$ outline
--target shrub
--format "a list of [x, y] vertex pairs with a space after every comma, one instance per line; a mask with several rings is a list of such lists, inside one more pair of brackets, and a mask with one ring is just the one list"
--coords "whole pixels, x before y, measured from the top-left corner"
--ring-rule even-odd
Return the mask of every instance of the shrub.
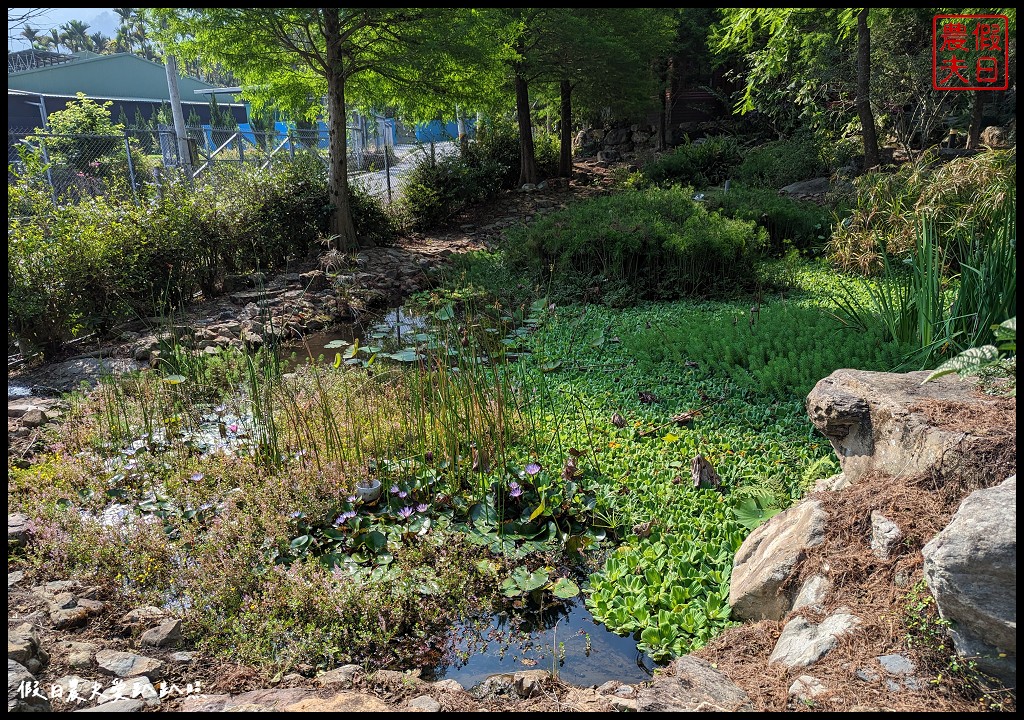
[[626, 305], [645, 299], [662, 299], [698, 295], [753, 281], [753, 262], [763, 246], [766, 234], [751, 222], [729, 219], [692, 201], [692, 187], [664, 189], [631, 190], [578, 203], [561, 212], [548, 215], [510, 238], [513, 245], [519, 245], [529, 258], [538, 263], [546, 276], [552, 299], [569, 302], [598, 297], [612, 305]]
[[[856, 200], [850, 217], [836, 226], [827, 246], [830, 259], [842, 269], [868, 274], [882, 270], [885, 253], [902, 261], [914, 253], [919, 218], [926, 215], [933, 219], [940, 237], [945, 241], [958, 241], [963, 238], [993, 234], [996, 228], [990, 224], [999, 207], [1015, 198], [1016, 180], [1015, 149], [1008, 151], [995, 150], [942, 163], [930, 152], [892, 172], [869, 173], [856, 180]], [[955, 272], [959, 262], [954, 248], [948, 267]]]
[[737, 140], [730, 136], [722, 135], [703, 139], [699, 141], [678, 146], [673, 153], [665, 155], [646, 166], [643, 170], [644, 175], [653, 183], [660, 185], [683, 184], [701, 188], [721, 183], [730, 177], [743, 159], [743, 151]]
[[779, 196], [774, 190], [733, 186], [727, 191], [717, 190], [706, 192], [704, 203], [709, 210], [716, 210], [728, 217], [756, 222], [767, 231], [771, 253], [781, 255], [790, 245], [801, 251], [820, 249], [831, 235], [832, 216], [828, 210], [812, 202], [796, 200]]
[[827, 166], [822, 160], [817, 143], [811, 135], [803, 134], [790, 139], [769, 142], [750, 151], [736, 169], [735, 179], [751, 187], [777, 189], [796, 182], [820, 176], [828, 171]]

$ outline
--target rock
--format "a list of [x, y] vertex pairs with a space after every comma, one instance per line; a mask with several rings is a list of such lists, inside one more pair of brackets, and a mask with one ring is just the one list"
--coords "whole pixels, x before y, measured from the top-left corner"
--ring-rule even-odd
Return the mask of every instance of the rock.
[[491, 675], [473, 687], [469, 689], [470, 694], [481, 700], [496, 698], [518, 697], [515, 685], [515, 680], [512, 674], [507, 673]]
[[8, 572], [8, 587], [9, 589], [19, 584], [24, 578], [24, 571], [18, 571]]
[[173, 653], [169, 656], [168, 660], [173, 663], [180, 664], [188, 664], [194, 661], [197, 655], [197, 653], [190, 651], [182, 651]]
[[974, 659], [979, 669], [994, 676], [1014, 690], [1016, 685], [1016, 476], [1013, 475], [997, 486], [972, 492], [961, 504], [948, 525], [926, 544], [922, 551], [924, 559], [924, 576], [942, 617], [952, 622], [951, 633], [955, 648], [960, 655]]
[[788, 693], [790, 697], [797, 701], [810, 705], [815, 697], [819, 696], [826, 691], [826, 687], [815, 677], [808, 675], [800, 675], [792, 684], [789, 688]]
[[311, 690], [294, 688], [292, 689], [257, 690], [233, 696], [225, 695], [192, 695], [184, 698], [180, 709], [185, 712], [242, 712], [265, 711], [308, 712], [390, 712], [396, 709], [374, 696], [352, 692], [343, 692], [328, 698], [320, 698]]
[[550, 679], [550, 673], [544, 670], [516, 671], [513, 675], [516, 693], [522, 698], [529, 698], [537, 696], [543, 692], [545, 682]]
[[32, 531], [32, 525], [28, 516], [22, 513], [14, 513], [8, 515], [8, 536], [7, 547], [11, 549], [25, 546], [29, 542]]
[[86, 708], [78, 709], [74, 712], [140, 712], [145, 709], [146, 703], [140, 699], [121, 699]]
[[846, 480], [854, 485], [869, 472], [879, 472], [896, 477], [913, 476], [938, 471], [945, 476], [959, 475], [956, 482], [989, 487], [1015, 471], [1015, 399], [986, 395], [972, 390], [972, 386], [954, 374], [923, 384], [928, 372], [890, 373], [840, 369], [818, 382], [807, 398], [806, 407], [811, 421], [829, 440], [840, 462]]
[[22, 414], [21, 421], [25, 427], [34, 428], [43, 425], [49, 419], [46, 412], [38, 408], [33, 408]]
[[26, 668], [15, 660], [8, 659], [8, 712], [26, 712], [39, 711], [48, 712], [52, 710], [50, 702], [34, 677]]
[[121, 618], [120, 623], [123, 632], [141, 631], [143, 627], [151, 625], [155, 622], [163, 622], [167, 617], [168, 613], [164, 610], [160, 608], [152, 606], [140, 606], [128, 612]]
[[107, 704], [128, 699], [141, 701], [152, 708], [160, 704], [159, 695], [149, 678], [144, 676], [139, 676], [126, 679], [113, 685], [103, 692], [97, 700], [97, 704]]
[[97, 645], [92, 643], [69, 641], [64, 641], [57, 644], [57, 649], [65, 655], [65, 662], [71, 667], [77, 669], [88, 669], [92, 667], [92, 658], [94, 653], [99, 649]]
[[859, 618], [847, 613], [838, 613], [829, 617], [817, 626], [798, 616], [787, 623], [769, 659], [769, 663], [780, 663], [790, 668], [807, 666], [816, 662], [835, 647], [838, 638], [856, 628], [860, 623]]
[[870, 545], [873, 553], [881, 559], [888, 560], [902, 539], [903, 535], [898, 526], [875, 509], [871, 514], [871, 540]]
[[832, 588], [832, 583], [828, 578], [821, 575], [814, 575], [806, 580], [793, 603], [792, 610], [808, 607], [819, 611], [823, 608], [824, 602]]
[[422, 695], [408, 701], [407, 707], [412, 710], [426, 712], [441, 712], [441, 704], [428, 695]]
[[1006, 128], [998, 126], [988, 126], [982, 130], [980, 137], [981, 144], [993, 148], [1004, 148], [1009, 147], [1009, 134]]
[[125, 652], [106, 649], [98, 652], [95, 657], [97, 668], [103, 673], [125, 678], [143, 675], [157, 679], [161, 676], [164, 663], [157, 659]]
[[321, 674], [314, 680], [317, 684], [324, 687], [340, 687], [344, 689], [352, 689], [356, 675], [362, 672], [361, 666], [353, 664], [347, 664]]
[[459, 682], [453, 679], [443, 679], [433, 683], [434, 688], [440, 690], [448, 692], [462, 692], [466, 689]]
[[800, 181], [786, 186], [779, 190], [779, 194], [786, 195], [802, 195], [806, 196], [813, 195], [823, 195], [829, 192], [831, 184], [830, 177], [820, 177], [804, 181]]
[[792, 608], [793, 598], [780, 590], [807, 549], [819, 545], [823, 541], [827, 515], [818, 500], [805, 500], [775, 516], [752, 532], [742, 544], [734, 559], [729, 599], [733, 616], [738, 620], [782, 619]]
[[876, 658], [882, 666], [885, 671], [891, 675], [907, 675], [912, 673], [916, 670], [914, 663], [904, 656], [897, 654], [888, 654]]
[[638, 700], [631, 698], [625, 698], [612, 695], [609, 700], [612, 709], [619, 712], [636, 712], [638, 709]]
[[28, 623], [23, 623], [8, 632], [8, 658], [17, 662], [22, 665], [31, 673], [36, 674], [48, 664], [49, 658], [47, 652], [41, 649], [39, 636], [32, 625]]
[[51, 610], [49, 616], [53, 628], [58, 630], [77, 627], [85, 624], [88, 620], [90, 614], [88, 608], [76, 605], [69, 608]]
[[165, 622], [143, 633], [140, 639], [140, 644], [155, 647], [163, 647], [176, 644], [181, 640], [181, 621], [176, 619]]
[[691, 656], [683, 656], [673, 661], [664, 673], [658, 671], [648, 687], [638, 688], [637, 711], [642, 712], [691, 712], [699, 709], [729, 712], [754, 710], [749, 698], [745, 692], [707, 662]]
[[621, 160], [621, 154], [615, 150], [602, 150], [597, 153], [598, 162], [616, 162]]

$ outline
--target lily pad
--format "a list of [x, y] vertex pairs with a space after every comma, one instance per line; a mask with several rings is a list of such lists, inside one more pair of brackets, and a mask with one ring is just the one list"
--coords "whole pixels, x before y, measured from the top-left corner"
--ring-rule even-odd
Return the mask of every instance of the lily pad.
[[557, 597], [561, 599], [567, 599], [575, 597], [579, 594], [580, 590], [579, 586], [575, 583], [567, 578], [563, 577], [556, 581], [552, 588], [552, 593]]

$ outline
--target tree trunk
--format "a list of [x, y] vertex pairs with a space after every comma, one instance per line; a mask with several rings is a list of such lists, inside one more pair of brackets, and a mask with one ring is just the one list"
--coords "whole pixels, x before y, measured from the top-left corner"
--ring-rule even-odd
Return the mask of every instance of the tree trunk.
[[352, 250], [358, 248], [359, 244], [352, 217], [348, 188], [347, 165], [347, 139], [345, 91], [346, 79], [344, 61], [340, 48], [340, 25], [337, 9], [323, 9], [327, 59], [327, 67], [330, 161], [328, 185], [328, 199], [331, 207], [330, 234], [335, 246], [342, 250]]
[[862, 126], [862, 133], [865, 159], [864, 164], [864, 172], [879, 165], [879, 152], [875, 124], [870, 102], [870, 34], [868, 24], [868, 9], [864, 8], [858, 14], [857, 21], [858, 35], [857, 72], [857, 95], [856, 102], [857, 110]]
[[667, 149], [672, 141], [671, 134], [673, 112], [674, 108], [673, 87], [675, 79], [675, 67], [674, 58], [668, 57], [664, 73], [664, 90], [661, 96], [662, 111], [659, 117], [660, 136], [660, 149]]
[[983, 128], [984, 112], [984, 108], [987, 97], [986, 91], [974, 91], [972, 110], [966, 142], [966, 148], [972, 150], [977, 149], [980, 144], [980, 138]]
[[526, 183], [535, 184], [537, 180], [537, 175], [535, 155], [532, 132], [532, 126], [527, 83], [518, 65], [515, 68], [514, 86], [515, 86], [517, 120], [520, 138], [520, 150], [521, 168], [518, 183], [520, 187]]
[[561, 99], [560, 112], [560, 134], [559, 177], [570, 178], [572, 174], [572, 135], [571, 112], [571, 99], [572, 87], [569, 79], [563, 79], [560, 84], [560, 95]]

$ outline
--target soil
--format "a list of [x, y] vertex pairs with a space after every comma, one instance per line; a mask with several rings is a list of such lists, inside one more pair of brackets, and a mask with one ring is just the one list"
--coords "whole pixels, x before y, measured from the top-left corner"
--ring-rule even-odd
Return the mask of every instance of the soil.
[[[844, 491], [819, 493], [831, 520], [826, 541], [802, 565], [806, 572], [825, 569], [835, 585], [826, 605], [830, 613], [844, 606], [863, 621], [860, 629], [842, 638], [836, 648], [808, 669], [789, 670], [768, 660], [785, 622], [751, 622], [723, 633], [693, 655], [710, 663], [748, 695], [753, 710], [764, 712], [793, 711], [843, 712], [861, 710], [971, 712], [987, 710], [1015, 711], [1015, 694], [1007, 694], [950, 671], [951, 648], [940, 640], [912, 644], [908, 639], [908, 596], [922, 577], [921, 548], [932, 535], [948, 523], [963, 496], [934, 487], [925, 478], [895, 483], [887, 477], [869, 477]], [[538, 201], [555, 208], [578, 198], [609, 190], [611, 166], [592, 162], [577, 165], [577, 172], [587, 173], [588, 181], [533, 193], [511, 192], [489, 204], [464, 211], [444, 232], [403, 236], [395, 246], [413, 255], [439, 257], [453, 250], [487, 248], [492, 242], [479, 231], [497, 219], [512, 216], [528, 219], [538, 211]], [[534, 697], [523, 699], [494, 698], [479, 700], [466, 693], [431, 693], [445, 711], [607, 711], [613, 709], [609, 695], [567, 685], [549, 677]], [[266, 688], [308, 688], [327, 699], [335, 694], [300, 674], [271, 679], [263, 670], [220, 659], [204, 658], [189, 665], [189, 682], [201, 681], [204, 694], [235, 694]], [[37, 676], [44, 684], [73, 672], [57, 645], [62, 639], [160, 656], [131, 647], [117, 621], [129, 609], [110, 603], [82, 629], [55, 631], [46, 623], [36, 623], [42, 646], [51, 654], [50, 665]], [[426, 691], [412, 675], [402, 682], [391, 676], [356, 676], [354, 689], [396, 711], [406, 710], [408, 700]], [[54, 580], [39, 569], [23, 567], [9, 556], [9, 571], [24, 570], [26, 578], [8, 592], [9, 628], [13, 628], [38, 608], [38, 600], [26, 588]], [[888, 561], [879, 560], [869, 549], [871, 511], [878, 509], [899, 524], [906, 538], [903, 549]], [[878, 657], [899, 653], [916, 665], [915, 675], [923, 680], [918, 689], [894, 688], [879, 671]], [[804, 673], [816, 677], [826, 689], [811, 705], [795, 702], [788, 693], [796, 678]], [[9, 373], [9, 381], [29, 384], [46, 368], [35, 367]], [[32, 454], [23, 437], [9, 444], [9, 461]], [[163, 702], [161, 710], [180, 710], [181, 701]], [[801, 611], [810, 622], [825, 618]], [[626, 696], [643, 690], [643, 684], [633, 686]], [[81, 351], [69, 348], [69, 356]]]

